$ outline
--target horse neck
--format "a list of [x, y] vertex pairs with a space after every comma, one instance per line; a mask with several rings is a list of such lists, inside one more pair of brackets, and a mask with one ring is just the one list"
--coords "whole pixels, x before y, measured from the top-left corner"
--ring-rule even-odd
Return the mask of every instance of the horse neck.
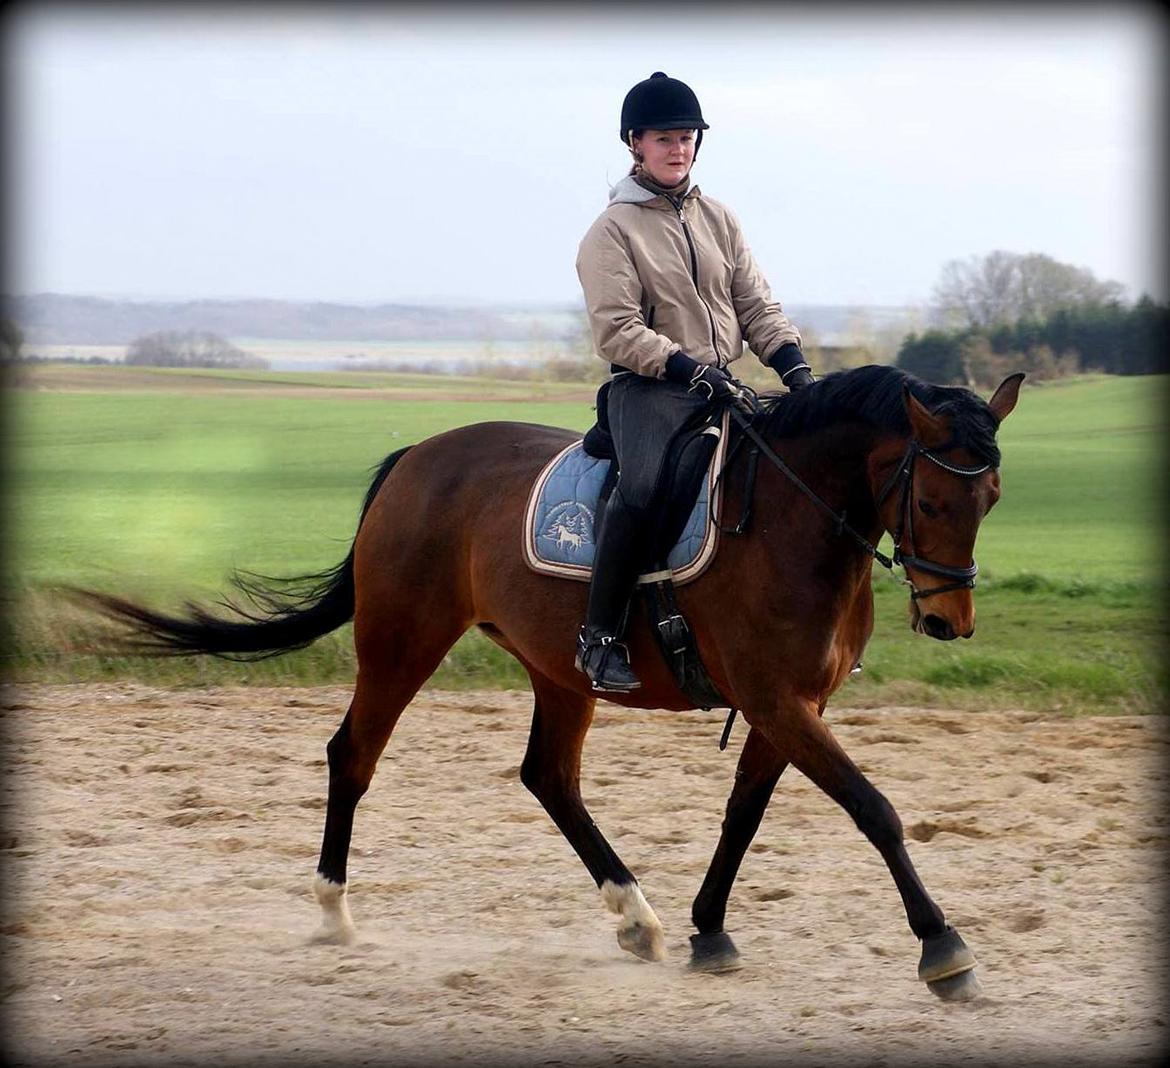
[[[804, 435], [774, 440], [771, 445], [802, 481], [839, 515], [844, 511], [851, 526], [872, 541], [880, 537], [881, 525], [870, 479], [869, 460], [876, 448], [889, 448], [892, 438], [865, 424], [854, 422], [841, 422]], [[800, 493], [799, 489], [789, 483], [788, 495]], [[786, 484], [788, 479], [777, 470], [776, 477]], [[832, 521], [826, 516], [826, 524]]]

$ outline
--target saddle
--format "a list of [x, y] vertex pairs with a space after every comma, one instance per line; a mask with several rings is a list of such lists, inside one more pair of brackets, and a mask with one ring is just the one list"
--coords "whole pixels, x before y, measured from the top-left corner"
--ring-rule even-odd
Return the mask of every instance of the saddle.
[[[595, 527], [617, 480], [618, 464], [612, 452], [600, 456], [589, 451], [590, 437], [572, 443], [551, 459], [538, 477], [530, 493], [525, 516], [525, 556], [531, 568], [538, 572], [587, 582], [591, 580], [595, 551]], [[665, 569], [678, 586], [697, 578], [711, 562], [717, 544], [720, 489], [717, 482], [727, 430], [725, 419], [694, 428], [678, 437], [668, 453], [655, 529], [646, 540], [654, 549], [646, 564], [650, 570], [638, 578], [641, 584]]]
[[[702, 664], [690, 628], [678, 608], [673, 589], [700, 576], [713, 559], [719, 537], [720, 473], [726, 452], [729, 416], [715, 405], [696, 422], [681, 429], [668, 449], [656, 527], [649, 541], [653, 548], [647, 569], [637, 580], [657, 642], [681, 690], [701, 708], [732, 707], [711, 682]], [[533, 484], [525, 514], [524, 533], [525, 559], [536, 572], [589, 582], [595, 548], [594, 526], [617, 479], [618, 466], [608, 423], [606, 404], [609, 382], [598, 391], [597, 421], [581, 441], [572, 443], [551, 459]]]

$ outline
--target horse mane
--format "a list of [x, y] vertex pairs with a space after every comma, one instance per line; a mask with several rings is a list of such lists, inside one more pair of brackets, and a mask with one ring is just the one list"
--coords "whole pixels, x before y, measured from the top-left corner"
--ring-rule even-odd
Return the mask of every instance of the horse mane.
[[795, 393], [769, 393], [761, 397], [763, 413], [760, 427], [769, 436], [785, 438], [809, 434], [845, 420], [859, 420], [879, 430], [908, 436], [911, 430], [903, 401], [903, 388], [908, 385], [914, 396], [931, 411], [950, 420], [957, 445], [966, 447], [983, 462], [999, 467], [1000, 451], [995, 439], [999, 421], [986, 402], [967, 388], [929, 384], [907, 372], [892, 366], [868, 365], [858, 368], [831, 373]]

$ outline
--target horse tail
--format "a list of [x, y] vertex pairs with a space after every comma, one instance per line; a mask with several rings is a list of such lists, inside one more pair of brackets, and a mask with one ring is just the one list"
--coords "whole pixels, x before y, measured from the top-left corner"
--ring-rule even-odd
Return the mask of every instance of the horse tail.
[[[344, 560], [331, 569], [294, 577], [274, 577], [236, 570], [229, 580], [250, 602], [251, 608], [226, 599], [217, 603], [236, 617], [226, 618], [188, 601], [181, 616], [164, 614], [119, 597], [87, 589], [67, 588], [67, 594], [131, 630], [129, 635], [116, 640], [116, 651], [144, 655], [210, 655], [234, 661], [258, 661], [303, 647], [351, 620], [354, 613], [354, 545]], [[358, 530], [386, 477], [411, 446], [389, 455], [381, 464], [365, 496], [358, 524]]]

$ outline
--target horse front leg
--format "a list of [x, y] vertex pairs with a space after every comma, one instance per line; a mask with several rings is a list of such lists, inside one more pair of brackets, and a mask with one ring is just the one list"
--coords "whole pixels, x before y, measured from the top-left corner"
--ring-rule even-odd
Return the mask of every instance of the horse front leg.
[[690, 968], [714, 972], [730, 970], [739, 966], [738, 950], [723, 928], [728, 898], [746, 851], [756, 833], [776, 785], [787, 763], [760, 730], [752, 727], [743, 746], [735, 774], [735, 782], [727, 803], [719, 841], [703, 882], [692, 906], [692, 921], [698, 933], [691, 936], [692, 955]]
[[890, 802], [874, 787], [850, 759], [819, 715], [815, 704], [793, 700], [782, 715], [765, 720], [760, 726], [778, 748], [782, 746], [791, 763], [845, 810], [884, 859], [902, 899], [909, 926], [923, 946], [917, 974], [933, 993], [945, 1000], [969, 1000], [981, 992], [974, 972], [975, 958], [956, 931], [947, 924], [943, 913], [927, 893], [906, 852], [901, 821]]

